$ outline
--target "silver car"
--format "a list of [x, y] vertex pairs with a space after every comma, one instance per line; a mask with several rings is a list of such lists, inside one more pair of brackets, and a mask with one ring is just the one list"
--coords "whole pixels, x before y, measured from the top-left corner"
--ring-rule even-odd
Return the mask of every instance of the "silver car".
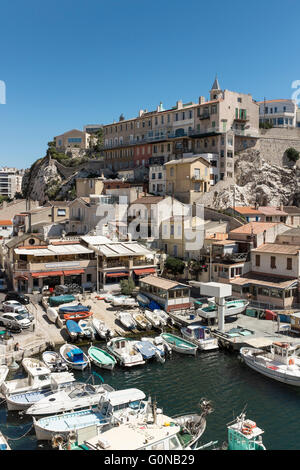
[[32, 322], [27, 318], [26, 318], [18, 313], [8, 312], [10, 313], [4, 313], [0, 315], [0, 323], [1, 325], [9, 327], [14, 326], [18, 326], [23, 329], [29, 328], [30, 327]]

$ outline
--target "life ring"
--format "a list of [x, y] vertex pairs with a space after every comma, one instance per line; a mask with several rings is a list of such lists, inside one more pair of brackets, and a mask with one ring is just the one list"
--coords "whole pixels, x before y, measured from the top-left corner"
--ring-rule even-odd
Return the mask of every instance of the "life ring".
[[243, 428], [242, 429], [242, 433], [246, 435], [252, 434], [250, 433], [252, 432], [250, 428], [245, 427]]

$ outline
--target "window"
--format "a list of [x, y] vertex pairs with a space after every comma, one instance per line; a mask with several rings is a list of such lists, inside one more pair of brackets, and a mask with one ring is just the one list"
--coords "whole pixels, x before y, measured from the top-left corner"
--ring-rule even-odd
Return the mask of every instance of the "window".
[[174, 176], [174, 167], [171, 167], [170, 170], [170, 176]]
[[178, 121], [178, 113], [176, 113], [175, 117], [175, 121]]
[[287, 258], [287, 268], [285, 269], [289, 270], [292, 270], [292, 258]]
[[270, 261], [270, 266], [272, 269], [276, 269], [276, 258], [275, 256], [271, 256]]
[[255, 264], [258, 268], [260, 265], [260, 255], [256, 255], [255, 258]]

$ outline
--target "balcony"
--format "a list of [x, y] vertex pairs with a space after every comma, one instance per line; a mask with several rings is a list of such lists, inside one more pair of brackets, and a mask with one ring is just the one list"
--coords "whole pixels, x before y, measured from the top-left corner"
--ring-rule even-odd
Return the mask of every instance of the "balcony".
[[202, 113], [204, 114], [199, 114], [201, 115], [197, 116], [199, 120], [209, 119], [210, 118], [210, 114], [208, 113]]
[[246, 115], [242, 114], [242, 115], [237, 117], [237, 115], [234, 119], [234, 121], [241, 122], [245, 122], [249, 121], [249, 119]]
[[152, 266], [156, 264], [154, 261], [155, 260], [142, 259], [144, 260], [137, 259], [139, 260], [133, 260], [133, 265], [134, 267], [139, 266]]

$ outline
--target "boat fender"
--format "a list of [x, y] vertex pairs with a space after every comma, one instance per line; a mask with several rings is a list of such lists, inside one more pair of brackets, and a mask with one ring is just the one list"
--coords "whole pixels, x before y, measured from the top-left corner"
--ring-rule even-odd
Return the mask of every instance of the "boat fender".
[[294, 365], [295, 363], [294, 359], [292, 357], [289, 361], [289, 365]]

